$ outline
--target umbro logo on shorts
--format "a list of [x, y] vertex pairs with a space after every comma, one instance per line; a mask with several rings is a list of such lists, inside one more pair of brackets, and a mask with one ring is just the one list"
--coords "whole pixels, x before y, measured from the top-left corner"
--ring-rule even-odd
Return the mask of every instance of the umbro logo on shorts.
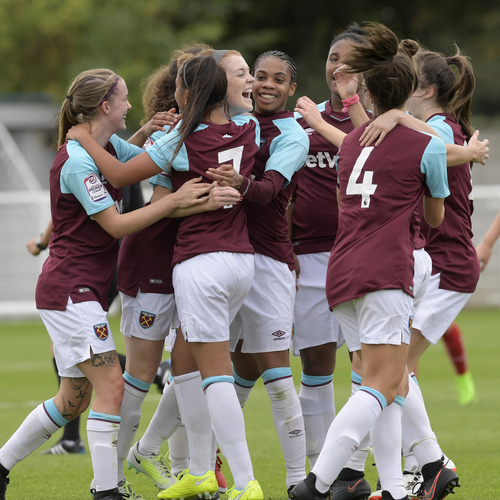
[[147, 329], [153, 326], [156, 316], [155, 314], [146, 312], [145, 311], [141, 311], [139, 319], [140, 326], [144, 329]]
[[285, 338], [286, 332], [279, 330], [277, 331], [276, 331], [271, 334], [274, 338], [274, 341], [285, 340]]
[[296, 429], [289, 432], [289, 437], [291, 438], [300, 437], [303, 433], [301, 429]]
[[102, 323], [93, 326], [95, 334], [99, 340], [104, 341], [108, 338], [109, 334], [108, 331], [108, 327], [107, 323]]

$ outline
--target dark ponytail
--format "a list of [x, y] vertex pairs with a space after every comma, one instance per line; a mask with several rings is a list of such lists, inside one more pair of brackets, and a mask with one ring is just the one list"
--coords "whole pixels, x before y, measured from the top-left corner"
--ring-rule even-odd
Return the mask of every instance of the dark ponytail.
[[[441, 54], [429, 51], [421, 51], [417, 53], [416, 59], [419, 69], [421, 86], [425, 87], [434, 86], [436, 94], [436, 101], [444, 110], [454, 115], [456, 121], [462, 128], [468, 139], [472, 136], [474, 130], [470, 122], [472, 96], [475, 88], [475, 79], [472, 66], [468, 57], [462, 55], [456, 45], [456, 54], [451, 57], [445, 57]], [[455, 66], [456, 72], [450, 67]]]
[[180, 140], [172, 156], [171, 165], [180, 150], [185, 140], [200, 124], [204, 116], [209, 115], [216, 109], [222, 106], [229, 120], [229, 112], [226, 97], [228, 84], [225, 70], [210, 56], [203, 56], [193, 57], [185, 56], [178, 60], [179, 72], [182, 76], [182, 85], [184, 89], [189, 91], [189, 98], [186, 106], [183, 110], [181, 123], [179, 128]]
[[406, 40], [400, 45], [395, 34], [382, 24], [374, 23], [367, 23], [363, 26], [367, 34], [362, 43], [353, 42], [354, 50], [346, 57], [345, 64], [351, 67], [350, 72], [363, 72], [366, 89], [372, 94], [377, 113], [380, 114], [394, 108], [401, 108], [405, 103], [418, 83], [417, 72], [412, 57], [416, 47], [411, 44]]

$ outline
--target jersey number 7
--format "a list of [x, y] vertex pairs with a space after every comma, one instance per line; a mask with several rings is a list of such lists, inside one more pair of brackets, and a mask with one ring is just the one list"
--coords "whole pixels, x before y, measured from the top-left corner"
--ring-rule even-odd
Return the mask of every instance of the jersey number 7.
[[347, 195], [362, 195], [361, 204], [361, 208], [369, 208], [370, 204], [370, 196], [374, 194], [378, 185], [373, 183], [373, 171], [364, 171], [363, 179], [361, 183], [357, 183], [360, 177], [365, 163], [375, 147], [365, 147], [357, 159], [354, 166], [348, 181], [346, 192]]
[[[219, 164], [223, 164], [232, 160], [233, 162], [233, 166], [234, 170], [238, 173], [240, 172], [241, 160], [242, 160], [244, 145], [218, 152], [218, 160]], [[233, 207], [233, 205], [226, 205], [222, 208], [228, 209]]]

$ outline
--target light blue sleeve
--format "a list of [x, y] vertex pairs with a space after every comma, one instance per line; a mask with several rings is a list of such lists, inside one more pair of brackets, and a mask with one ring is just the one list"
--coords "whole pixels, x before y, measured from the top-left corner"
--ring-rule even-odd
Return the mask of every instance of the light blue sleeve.
[[68, 158], [61, 170], [60, 179], [61, 192], [65, 194], [73, 194], [83, 207], [89, 216], [102, 211], [116, 204], [100, 180], [100, 172], [92, 159], [85, 150], [81, 147], [77, 141], [69, 141], [67, 146]]
[[435, 115], [426, 123], [429, 125], [438, 133], [445, 144], [455, 144], [453, 130], [450, 125], [445, 122], [446, 117], [442, 115]]
[[116, 151], [118, 160], [123, 163], [124, 163], [138, 155], [144, 153], [144, 149], [129, 143], [120, 138], [115, 134], [113, 134], [110, 139], [111, 144], [112, 144]]
[[248, 123], [251, 121], [255, 122], [256, 126], [255, 132], [256, 136], [255, 139], [256, 145], [260, 148], [261, 145], [260, 140], [260, 125], [258, 121], [254, 116], [247, 114], [240, 114], [232, 117], [231, 119], [235, 124], [240, 126]]
[[[168, 171], [169, 165], [174, 152], [180, 139], [180, 135], [179, 130], [175, 129], [156, 140], [156, 142], [147, 149], [146, 152], [157, 166], [164, 171]], [[187, 161], [187, 154], [185, 144], [183, 144], [175, 160], [176, 165], [182, 164], [182, 157]], [[174, 166], [177, 170], [189, 170], [188, 164], [185, 168], [178, 168]]]
[[[317, 105], [317, 106], [320, 112], [323, 112], [326, 108], [326, 103], [329, 101], [325, 101], [323, 102]], [[298, 112], [294, 112], [294, 118], [297, 119], [303, 118], [301, 114]]]
[[446, 149], [443, 141], [437, 137], [430, 135], [431, 139], [424, 152], [421, 162], [421, 171], [426, 177], [426, 183], [433, 198], [446, 198], [450, 193], [448, 186], [446, 159]]
[[[182, 121], [180, 121], [174, 130], [157, 138], [154, 143], [146, 151], [150, 157], [158, 167], [166, 172], [168, 172], [173, 154], [180, 140], [181, 135], [179, 131], [180, 125]], [[173, 162], [172, 167], [173, 168], [178, 171], [189, 171], [189, 163], [186, 145], [183, 143]], [[200, 124], [193, 133], [195, 133], [209, 127], [204, 124]]]
[[[149, 181], [149, 183], [153, 188], [158, 185], [169, 189], [173, 190], [172, 179], [164, 172], [156, 175], [152, 177]], [[144, 149], [148, 149], [164, 136], [166, 135], [166, 131], [158, 131], [154, 133], [149, 137], [148, 146]]]
[[265, 171], [274, 170], [280, 173], [286, 179], [283, 188], [289, 184], [294, 173], [298, 171], [304, 164], [309, 150], [309, 140], [307, 135], [303, 128], [292, 118], [274, 120], [273, 122], [280, 131], [282, 133], [273, 139], [270, 146], [270, 156], [266, 164]]
[[170, 177], [164, 172], [161, 173], [156, 175], [152, 177], [149, 181], [150, 184], [153, 188], [158, 185], [169, 189], [173, 191], [173, 186], [171, 177]]

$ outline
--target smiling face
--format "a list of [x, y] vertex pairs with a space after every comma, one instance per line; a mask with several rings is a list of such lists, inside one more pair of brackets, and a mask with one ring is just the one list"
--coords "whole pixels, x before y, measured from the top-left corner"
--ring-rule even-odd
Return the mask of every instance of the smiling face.
[[116, 88], [109, 100], [104, 103], [109, 112], [108, 117], [114, 130], [118, 131], [127, 129], [125, 121], [127, 113], [132, 107], [128, 101], [128, 89], [123, 79], [119, 78]]
[[346, 38], [335, 43], [330, 49], [326, 63], [326, 78], [327, 84], [332, 94], [338, 95], [338, 93], [334, 75], [335, 70], [339, 67], [343, 65], [346, 57], [353, 49], [352, 42]]
[[251, 98], [252, 84], [254, 80], [249, 71], [249, 67], [243, 57], [239, 55], [230, 55], [222, 58], [220, 63], [226, 72], [228, 83], [227, 93], [230, 115], [233, 116], [243, 113], [252, 111], [253, 105]]
[[285, 61], [276, 57], [267, 57], [261, 60], [255, 68], [255, 80], [253, 84], [252, 90], [256, 111], [263, 114], [273, 114], [285, 110], [287, 99], [294, 94], [296, 87], [296, 83], [291, 84], [291, 73]]

